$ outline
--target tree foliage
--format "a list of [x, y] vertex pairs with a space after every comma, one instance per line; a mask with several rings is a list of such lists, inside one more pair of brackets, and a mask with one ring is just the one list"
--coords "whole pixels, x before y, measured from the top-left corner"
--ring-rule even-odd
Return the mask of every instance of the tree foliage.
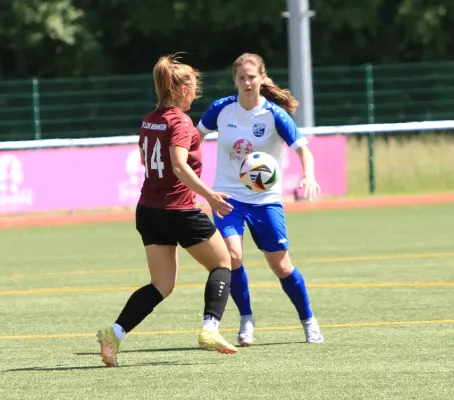
[[[233, 60], [244, 51], [257, 52], [264, 57], [269, 67], [283, 67], [287, 65], [287, 20], [281, 16], [286, 9], [286, 0], [37, 0], [1, 0], [0, 5], [0, 78], [20, 78], [34, 75], [43, 77], [146, 73], [160, 55], [177, 51], [187, 51], [189, 61], [202, 70], [229, 68]], [[394, 63], [412, 61], [448, 60], [452, 58], [454, 47], [452, 28], [454, 21], [454, 1], [435, 2], [431, 0], [375, 0], [348, 2], [341, 0], [312, 0], [311, 7], [317, 12], [311, 23], [313, 62], [316, 66], [373, 63]]]

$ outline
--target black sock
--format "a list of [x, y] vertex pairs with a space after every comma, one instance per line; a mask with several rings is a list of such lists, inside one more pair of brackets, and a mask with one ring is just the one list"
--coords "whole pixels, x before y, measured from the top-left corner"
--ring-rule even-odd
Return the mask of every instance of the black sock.
[[228, 268], [220, 267], [211, 271], [208, 278], [205, 289], [205, 305], [204, 314], [205, 316], [210, 315], [215, 317], [220, 321], [223, 315], [230, 293], [231, 272]]
[[153, 284], [149, 284], [143, 287], [142, 287], [133, 293], [127, 302], [116, 321], [116, 323], [122, 327], [126, 333], [130, 332], [132, 330], [144, 320], [163, 299], [163, 297]]

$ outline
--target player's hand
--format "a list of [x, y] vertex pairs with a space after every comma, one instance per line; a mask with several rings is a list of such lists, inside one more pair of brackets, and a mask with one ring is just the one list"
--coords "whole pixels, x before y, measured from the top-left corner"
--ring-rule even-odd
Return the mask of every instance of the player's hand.
[[222, 219], [224, 215], [228, 214], [233, 210], [233, 206], [229, 203], [224, 200], [229, 198], [230, 200], [231, 196], [221, 193], [217, 192], [213, 192], [210, 196], [206, 197], [209, 204], [216, 216]]
[[316, 199], [321, 190], [315, 179], [316, 178], [312, 178], [304, 177], [300, 184], [300, 188], [304, 188], [303, 197], [309, 200], [310, 201], [312, 201]]

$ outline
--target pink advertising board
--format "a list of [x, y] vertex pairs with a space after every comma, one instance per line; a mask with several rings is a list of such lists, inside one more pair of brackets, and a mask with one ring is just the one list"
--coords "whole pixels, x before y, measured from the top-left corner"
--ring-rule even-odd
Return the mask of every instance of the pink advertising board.
[[[143, 179], [143, 168], [141, 164], [139, 151], [137, 145], [122, 145], [107, 147], [46, 149], [21, 151], [0, 151], [0, 213], [38, 212], [43, 211], [93, 209], [136, 205]], [[344, 195], [346, 191], [346, 139], [342, 136], [310, 138], [310, 147], [314, 154], [316, 161], [317, 179], [325, 195]], [[295, 153], [288, 149], [288, 156], [282, 170], [283, 186], [283, 196], [292, 195], [302, 176], [302, 171]], [[208, 185], [212, 185], [215, 174], [216, 152], [217, 141], [208, 141], [203, 144], [203, 170], [202, 177]]]

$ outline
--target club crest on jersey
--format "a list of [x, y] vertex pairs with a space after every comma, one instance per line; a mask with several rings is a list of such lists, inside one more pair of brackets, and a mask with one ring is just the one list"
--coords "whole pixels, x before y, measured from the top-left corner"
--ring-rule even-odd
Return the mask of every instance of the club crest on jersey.
[[265, 132], [266, 126], [264, 123], [255, 123], [253, 126], [253, 135], [256, 137], [261, 137], [263, 136]]

